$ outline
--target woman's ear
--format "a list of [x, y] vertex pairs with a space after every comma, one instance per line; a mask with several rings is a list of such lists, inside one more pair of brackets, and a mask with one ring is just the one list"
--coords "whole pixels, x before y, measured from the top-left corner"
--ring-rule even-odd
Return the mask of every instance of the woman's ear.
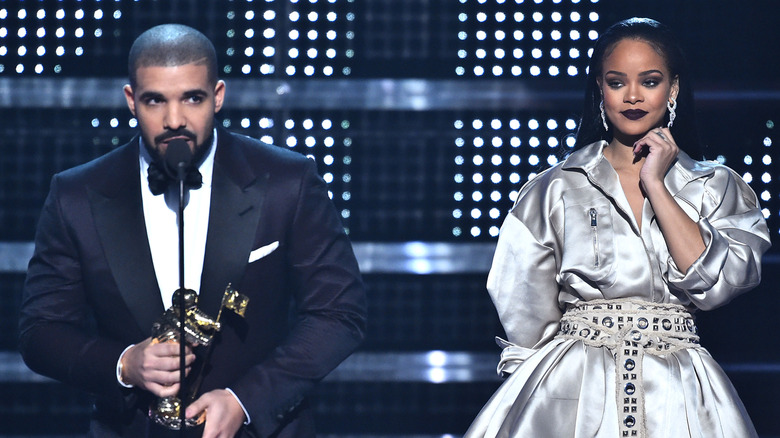
[[672, 84], [670, 92], [670, 98], [676, 100], [679, 93], [679, 76], [675, 76], [672, 80]]

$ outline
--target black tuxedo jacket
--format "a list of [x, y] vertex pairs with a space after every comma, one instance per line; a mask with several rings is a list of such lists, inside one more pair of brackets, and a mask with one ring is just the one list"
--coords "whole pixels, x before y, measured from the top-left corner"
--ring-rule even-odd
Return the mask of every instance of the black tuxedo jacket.
[[[241, 430], [251, 436], [312, 436], [314, 432], [304, 395], [357, 347], [364, 337], [366, 309], [365, 294], [353, 251], [323, 181], [317, 175], [314, 162], [302, 155], [219, 129], [215, 158], [208, 232], [198, 308], [215, 317], [228, 282], [250, 299], [245, 318], [223, 312], [223, 328], [216, 338], [213, 352], [200, 394], [215, 388], [232, 388], [251, 416], [251, 425]], [[143, 216], [139, 167], [138, 138], [91, 162], [55, 175], [38, 225], [34, 253], [28, 268], [20, 315], [20, 350], [30, 369], [96, 394], [96, 409], [91, 426], [93, 434], [120, 436], [152, 435], [157, 426], [149, 426], [145, 415], [152, 395], [141, 390], [121, 388], [116, 379], [116, 362], [123, 349], [150, 336], [151, 325], [164, 311], [154, 271]], [[268, 255], [249, 264], [250, 252], [277, 241], [279, 246]]]

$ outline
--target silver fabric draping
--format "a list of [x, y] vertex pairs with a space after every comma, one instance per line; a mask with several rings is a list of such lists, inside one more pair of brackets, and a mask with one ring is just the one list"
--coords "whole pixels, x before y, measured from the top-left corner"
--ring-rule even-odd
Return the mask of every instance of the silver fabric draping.
[[[680, 304], [690, 311], [715, 309], [756, 286], [760, 280], [760, 257], [770, 246], [768, 231], [754, 192], [731, 169], [714, 162], [693, 160], [681, 151], [665, 178], [665, 185], [683, 210], [697, 223], [707, 249], [684, 274], [673, 262], [649, 202], [645, 200], [640, 229], [621, 187], [617, 174], [602, 154], [606, 142], [596, 142], [573, 153], [564, 162], [536, 176], [521, 189], [516, 203], [502, 226], [487, 286], [509, 340], [498, 342], [504, 348], [498, 369], [507, 379], [479, 413], [465, 437], [547, 437], [564, 438], [619, 437], [615, 379], [615, 358], [608, 348], [585, 345], [581, 340], [556, 338], [563, 310], [579, 301], [628, 298], [651, 302]], [[660, 355], [645, 355], [642, 363], [647, 437], [741, 438], [758, 436], [730, 380], [705, 349], [699, 346]]]

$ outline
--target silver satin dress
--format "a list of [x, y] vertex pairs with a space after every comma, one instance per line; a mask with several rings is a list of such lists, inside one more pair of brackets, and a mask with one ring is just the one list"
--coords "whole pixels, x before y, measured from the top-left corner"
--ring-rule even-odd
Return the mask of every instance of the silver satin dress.
[[[516, 203], [503, 224], [486, 286], [508, 337], [498, 343], [504, 348], [498, 368], [507, 377], [470, 426], [465, 437], [493, 437], [564, 438], [619, 437], [616, 401], [615, 358], [608, 348], [589, 346], [580, 341], [555, 337], [566, 305], [582, 301], [628, 298], [651, 302], [680, 304], [690, 311], [715, 309], [760, 284], [760, 257], [770, 246], [768, 230], [754, 192], [733, 170], [714, 162], [695, 161], [681, 151], [665, 178], [665, 184], [683, 210], [697, 223], [707, 249], [684, 274], [678, 269], [670, 256], [649, 201], [645, 200], [640, 230], [614, 170], [602, 153], [607, 142], [597, 142], [572, 153], [564, 162], [538, 175], [521, 189]], [[663, 355], [644, 355], [642, 381], [645, 387], [646, 437], [742, 438], [758, 436], [732, 384], [705, 348], [698, 346]]]

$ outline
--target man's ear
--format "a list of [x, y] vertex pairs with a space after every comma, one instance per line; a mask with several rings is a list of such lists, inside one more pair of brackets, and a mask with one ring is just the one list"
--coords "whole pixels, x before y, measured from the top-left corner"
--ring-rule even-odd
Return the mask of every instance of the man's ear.
[[132, 87], [127, 83], [123, 88], [124, 93], [127, 103], [129, 109], [133, 116], [136, 116], [134, 97], [134, 93]]
[[215, 107], [214, 111], [215, 113], [219, 112], [222, 106], [224, 101], [225, 89], [226, 86], [224, 80], [218, 80], [215, 87]]

